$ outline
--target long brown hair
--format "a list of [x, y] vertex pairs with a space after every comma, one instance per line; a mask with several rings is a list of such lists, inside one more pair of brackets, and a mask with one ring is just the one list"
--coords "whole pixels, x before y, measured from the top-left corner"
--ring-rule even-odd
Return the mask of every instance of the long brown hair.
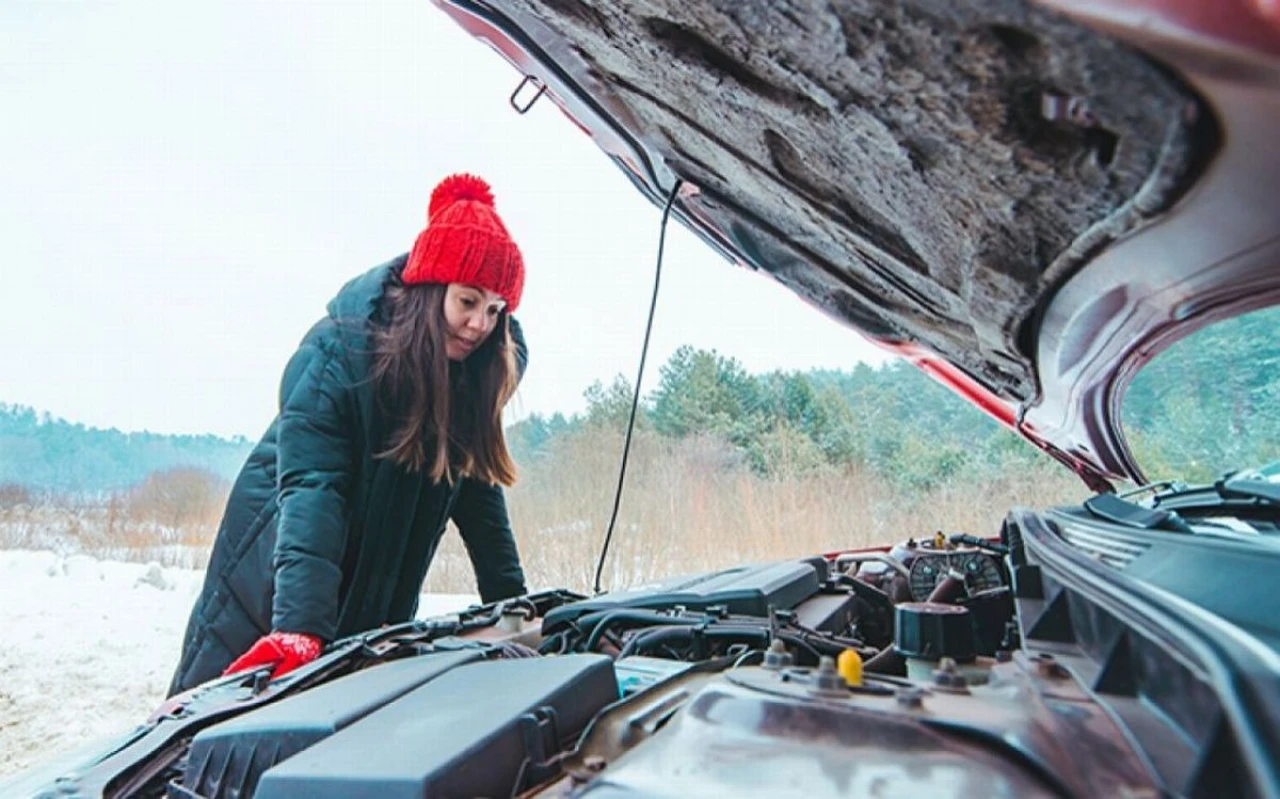
[[385, 450], [377, 454], [416, 472], [424, 468], [436, 482], [468, 477], [492, 484], [513, 485], [517, 474], [505, 441], [501, 419], [502, 408], [514, 392], [517, 382], [514, 350], [507, 313], [503, 310], [492, 333], [465, 361], [451, 365], [446, 353], [447, 334], [443, 307], [447, 285], [431, 283], [406, 286], [394, 279], [385, 289], [380, 326], [374, 331], [372, 376], [376, 384], [378, 400], [392, 427]]

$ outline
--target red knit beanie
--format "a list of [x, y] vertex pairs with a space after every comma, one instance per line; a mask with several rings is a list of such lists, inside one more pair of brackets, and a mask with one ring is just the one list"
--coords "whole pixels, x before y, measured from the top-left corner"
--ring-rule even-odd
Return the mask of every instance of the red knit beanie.
[[404, 284], [437, 283], [461, 283], [480, 287], [499, 294], [506, 300], [508, 311], [514, 311], [519, 304], [524, 282], [524, 266], [521, 254], [495, 210], [493, 193], [487, 183], [474, 175], [459, 173], [445, 178], [432, 192], [428, 210], [428, 223], [416, 240], [402, 275]]

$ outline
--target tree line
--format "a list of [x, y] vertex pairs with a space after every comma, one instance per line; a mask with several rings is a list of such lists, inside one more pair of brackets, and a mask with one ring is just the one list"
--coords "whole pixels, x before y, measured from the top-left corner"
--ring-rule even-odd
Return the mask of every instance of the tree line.
[[[1016, 469], [1059, 468], [1030, 445], [912, 367], [897, 361], [874, 367], [862, 363], [848, 370], [776, 371], [752, 375], [733, 357], [686, 346], [677, 350], [659, 369], [658, 385], [640, 400], [638, 434], [668, 441], [707, 439], [720, 454], [715, 467], [747, 470], [763, 478], [837, 474], [850, 469], [869, 470], [905, 488], [930, 488], [959, 476], [978, 481]], [[1280, 309], [1274, 308], [1212, 326], [1171, 347], [1138, 374], [1120, 409], [1130, 444], [1148, 476], [1209, 480], [1229, 469], [1280, 459]], [[230, 481], [255, 442], [207, 435], [180, 436], [100, 430], [56, 419], [26, 407], [0, 403], [0, 484], [19, 484], [60, 491], [107, 492], [142, 483], [151, 474], [185, 466], [201, 468]], [[598, 382], [585, 390], [586, 410], [576, 414], [533, 414], [508, 428], [508, 441], [525, 474], [550, 465], [584, 435], [621, 434], [632, 404], [633, 385], [621, 374], [608, 383]]]
[[[741, 464], [763, 476], [782, 476], [867, 468], [905, 488], [931, 488], [957, 476], [981, 481], [1017, 468], [1059, 468], [1031, 445], [910, 365], [898, 360], [876, 368], [861, 363], [851, 370], [778, 371], [750, 375], [738, 360], [713, 352], [683, 346], [660, 368], [658, 384], [639, 404], [637, 426], [641, 432], [675, 440], [707, 436], [729, 444]], [[1280, 308], [1272, 308], [1208, 327], [1172, 346], [1139, 372], [1121, 403], [1120, 420], [1135, 456], [1148, 477], [1209, 481], [1232, 469], [1262, 465], [1280, 458]], [[519, 461], [533, 463], [553, 456], [558, 444], [587, 430], [623, 429], [633, 401], [633, 385], [621, 374], [607, 384], [597, 382], [586, 391], [587, 411], [572, 417], [531, 415], [508, 432]]]
[[[657, 387], [640, 401], [637, 418], [639, 434], [674, 440], [706, 438], [728, 445], [720, 466], [745, 468], [763, 477], [787, 477], [837, 473], [852, 467], [869, 468], [905, 487], [929, 488], [965, 470], [977, 478], [1015, 465], [1034, 467], [1044, 458], [1030, 445], [906, 363], [894, 362], [878, 367], [860, 364], [852, 370], [777, 371], [752, 375], [733, 357], [685, 346], [660, 367]], [[573, 416], [534, 414], [510, 428], [507, 436], [517, 460], [529, 470], [556, 456], [557, 449], [574, 437], [624, 428], [633, 402], [633, 384], [620, 374], [607, 384], [598, 381], [585, 391], [586, 411]]]
[[181, 467], [197, 467], [225, 479], [234, 477], [254, 443], [242, 437], [228, 439], [212, 435], [169, 435], [146, 432], [128, 433], [113, 429], [104, 430], [62, 420], [25, 406], [0, 403], [0, 484], [22, 485], [43, 490], [74, 493], [102, 493], [116, 491], [143, 483], [151, 474]]

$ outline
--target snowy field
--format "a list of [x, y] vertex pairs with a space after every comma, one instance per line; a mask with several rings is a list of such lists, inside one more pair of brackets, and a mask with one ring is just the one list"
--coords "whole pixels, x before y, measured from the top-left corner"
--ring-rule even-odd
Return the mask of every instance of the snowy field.
[[[50, 552], [0, 551], [0, 779], [85, 743], [123, 733], [144, 720], [163, 699], [179, 653], [180, 640], [193, 602], [202, 582], [202, 572], [99, 560], [87, 555], [60, 556]], [[478, 600], [466, 595], [424, 595], [419, 616], [458, 610]]]

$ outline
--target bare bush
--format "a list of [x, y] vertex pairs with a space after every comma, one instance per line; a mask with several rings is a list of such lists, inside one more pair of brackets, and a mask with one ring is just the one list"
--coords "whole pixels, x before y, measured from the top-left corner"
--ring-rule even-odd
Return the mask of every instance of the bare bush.
[[0, 510], [0, 548], [9, 549], [28, 549], [33, 548], [33, 540], [38, 521], [34, 516], [31, 506], [26, 504], [7, 507]]
[[127, 516], [135, 522], [145, 522], [156, 526], [167, 543], [205, 543], [207, 538], [205, 534], [211, 527], [216, 529], [230, 487], [228, 482], [208, 470], [190, 467], [178, 467], [153, 473], [128, 493], [127, 500]]
[[31, 506], [34, 501], [34, 493], [29, 487], [18, 483], [7, 482], [0, 484], [0, 512], [10, 511], [20, 506]]
[[47, 549], [63, 554], [85, 553], [104, 558], [137, 562], [157, 562], [167, 566], [198, 567], [207, 562], [208, 550], [215, 536], [230, 485], [212, 472], [191, 468], [177, 468], [154, 473], [139, 485], [123, 491], [88, 496], [47, 492], [39, 494], [26, 490], [31, 503], [0, 506], [0, 548]]

